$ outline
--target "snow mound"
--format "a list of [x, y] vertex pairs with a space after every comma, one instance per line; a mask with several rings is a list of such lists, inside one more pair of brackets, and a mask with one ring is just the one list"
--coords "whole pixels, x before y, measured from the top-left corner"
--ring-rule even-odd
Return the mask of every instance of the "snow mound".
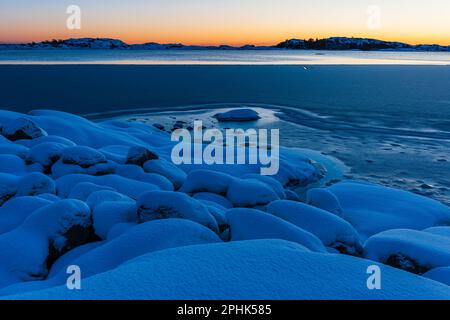
[[93, 210], [100, 204], [104, 202], [112, 201], [113, 203], [114, 201], [121, 202], [133, 202], [134, 204], [134, 200], [129, 197], [114, 191], [104, 190], [100, 190], [102, 191], [96, 191], [91, 193], [87, 199], [86, 204]]
[[[63, 262], [79, 266], [82, 271], [83, 279], [83, 291], [85, 291], [84, 282], [91, 276], [102, 273], [115, 268], [129, 260], [151, 252], [173, 248], [201, 244], [207, 244], [221, 242], [217, 235], [208, 229], [200, 225], [187, 220], [169, 219], [171, 220], [163, 220], [153, 221], [138, 225], [130, 229], [126, 232], [118, 237], [93, 248], [80, 248], [82, 252], [77, 252], [78, 257], [63, 257]], [[67, 266], [62, 266], [60, 261], [59, 264], [60, 272], [55, 271], [49, 280], [22, 285], [16, 285], [5, 289], [0, 292], [1, 295], [20, 292], [33, 291], [65, 284], [67, 279], [67, 275], [65, 271]], [[170, 269], [177, 266], [165, 265]], [[140, 272], [145, 273], [148, 271], [142, 270]]]
[[15, 155], [5, 154], [0, 154], [0, 172], [5, 173], [10, 173], [12, 172], [17, 175], [22, 175], [26, 173], [27, 171], [25, 163], [23, 159]]
[[366, 258], [377, 261], [417, 274], [422, 274], [432, 269], [443, 267], [450, 266], [450, 238], [422, 231], [402, 229], [389, 230], [373, 236], [366, 241], [364, 250]]
[[140, 222], [144, 222], [161, 219], [168, 219], [177, 218], [190, 220], [203, 225], [215, 232], [219, 234], [219, 229], [216, 220], [211, 215], [206, 207], [200, 202], [183, 193], [162, 191], [153, 191], [141, 195], [137, 200], [137, 213]]
[[393, 229], [409, 229], [422, 230], [429, 227], [450, 224], [450, 208], [434, 200], [405, 191], [365, 183], [361, 183], [353, 181], [346, 181], [334, 185], [328, 188], [337, 198], [343, 210], [343, 218], [351, 223], [362, 236], [368, 237], [386, 230]]
[[219, 122], [243, 122], [256, 121], [262, 118], [259, 115], [255, 110], [251, 109], [235, 109], [223, 113], [219, 113], [214, 116]]
[[280, 199], [275, 192], [271, 187], [266, 184], [255, 179], [233, 179], [230, 183], [226, 196], [231, 202], [235, 207], [252, 207], [263, 206], [271, 202]]
[[354, 228], [346, 221], [327, 211], [322, 210], [302, 203], [285, 200], [273, 202], [267, 206], [267, 212], [291, 223], [305, 230], [310, 232], [319, 238], [325, 246], [333, 248], [342, 253], [354, 255], [358, 255], [362, 254], [362, 246], [360, 242], [358, 234]]
[[448, 226], [443, 226], [441, 227], [434, 227], [423, 230], [425, 232], [450, 238], [450, 227]]
[[136, 203], [127, 201], [122, 202], [114, 201], [105, 201], [95, 207], [93, 211], [93, 224], [95, 232], [101, 239], [106, 239], [111, 228], [115, 225], [121, 223], [129, 223], [138, 221], [136, 210]]
[[95, 176], [80, 174], [71, 174], [62, 177], [56, 180], [57, 192], [58, 195], [64, 198], [68, 197], [71, 191], [78, 183], [85, 182], [89, 182], [101, 186], [106, 186], [115, 189], [120, 193], [136, 200], [142, 193], [154, 190], [159, 190], [159, 188], [155, 185], [134, 180], [125, 178], [118, 175]]
[[447, 285], [450, 286], [450, 265], [449, 267], [445, 267], [437, 268], [427, 272], [423, 276], [430, 279], [434, 280]]
[[38, 138], [48, 134], [33, 121], [27, 118], [19, 118], [7, 122], [2, 126], [1, 130], [1, 134], [6, 138], [12, 141], [23, 140], [30, 140]]
[[52, 203], [53, 202], [38, 197], [28, 196], [23, 197], [17, 197], [7, 201], [4, 205], [0, 207], [0, 234], [8, 232], [14, 229], [20, 225], [23, 221], [35, 211], [39, 209]]
[[42, 194], [56, 194], [56, 188], [55, 183], [52, 179], [45, 175], [37, 172], [33, 172], [23, 177], [18, 180], [18, 187], [17, 191], [16, 196], [24, 196], [28, 195], [30, 196]]
[[174, 186], [175, 189], [179, 189], [182, 186], [186, 179], [186, 173], [172, 163], [168, 161], [163, 159], [157, 160], [152, 160], [145, 162], [144, 166], [144, 170], [149, 173], [155, 173], [163, 176], [170, 180]]
[[309, 190], [308, 189], [306, 202], [310, 205], [324, 210], [334, 214], [340, 217], [344, 216], [343, 215], [342, 209], [338, 199], [330, 190], [321, 188], [314, 188]]
[[219, 205], [225, 209], [229, 209], [233, 207], [233, 204], [226, 198], [220, 195], [214, 193], [206, 192], [201, 192], [193, 195], [193, 198], [197, 200], [201, 200], [215, 203]]
[[450, 287], [424, 278], [385, 266], [380, 266], [383, 277], [383, 290], [368, 290], [366, 286], [367, 276], [365, 271], [373, 262], [343, 255], [331, 255], [309, 252], [302, 246], [289, 242], [277, 240], [259, 240], [217, 244], [199, 245], [175, 248], [146, 254], [115, 269], [86, 279], [83, 283], [83, 290], [69, 290], [64, 286], [21, 295], [5, 297], [9, 299], [164, 299], [170, 300], [225, 299], [239, 300], [259, 299], [343, 299], [362, 300], [377, 299], [450, 299]]
[[227, 193], [230, 182], [233, 180], [233, 177], [227, 174], [215, 171], [207, 170], [194, 170], [189, 173], [184, 183], [179, 191], [191, 194], [195, 193], [206, 192], [215, 193], [220, 195], [224, 195]]
[[288, 222], [277, 217], [255, 209], [231, 209], [226, 212], [226, 217], [229, 225], [231, 237], [231, 241], [253, 240], [260, 239], [280, 239], [295, 242], [313, 251], [320, 252], [326, 252], [326, 249], [318, 238], [312, 234]]
[[116, 191], [113, 188], [106, 186], [97, 185], [93, 183], [89, 182], [80, 182], [71, 190], [69, 195], [68, 198], [81, 200], [82, 201], [86, 202], [86, 201], [92, 193], [100, 191]]
[[[19, 282], [24, 281], [30, 281], [42, 279], [47, 275], [49, 266], [59, 257], [70, 250], [91, 240], [91, 216], [89, 208], [82, 202], [75, 200], [62, 200], [62, 201], [45, 206], [35, 211], [18, 227], [7, 233], [0, 235], [0, 261], [2, 261], [2, 267]], [[0, 277], [0, 288], [11, 284]]]
[[170, 180], [163, 176], [159, 174], [153, 173], [146, 173], [141, 167], [134, 165], [120, 165], [116, 167], [115, 173], [126, 178], [137, 180], [142, 182], [149, 183], [156, 185], [162, 190], [169, 191], [174, 191], [174, 186]]

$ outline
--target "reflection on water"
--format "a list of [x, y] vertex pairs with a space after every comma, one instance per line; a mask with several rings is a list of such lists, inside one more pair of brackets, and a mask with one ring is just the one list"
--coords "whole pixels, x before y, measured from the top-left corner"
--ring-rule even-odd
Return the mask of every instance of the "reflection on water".
[[399, 64], [450, 65], [450, 52], [393, 52], [383, 51], [373, 52], [351, 51], [305, 51], [283, 50], [181, 50], [154, 50], [148, 51], [126, 50], [5, 50], [0, 50], [0, 64], [297, 64], [301, 65], [316, 64]]

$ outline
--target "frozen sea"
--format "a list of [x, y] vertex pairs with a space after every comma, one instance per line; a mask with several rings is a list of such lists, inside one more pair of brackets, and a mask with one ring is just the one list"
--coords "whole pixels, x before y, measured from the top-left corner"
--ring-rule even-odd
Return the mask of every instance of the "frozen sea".
[[198, 117], [206, 119], [217, 109], [233, 107], [253, 107], [273, 114], [269, 121], [256, 123], [258, 127], [280, 128], [282, 145], [315, 150], [341, 160], [348, 168], [345, 178], [364, 180], [415, 192], [450, 204], [450, 53], [406, 52], [361, 52], [357, 51], [333, 52], [274, 50], [238, 51], [201, 51], [181, 50], [159, 51], [104, 51], [100, 50], [34, 51], [0, 51], [0, 108], [23, 112], [35, 109], [56, 109], [88, 116], [91, 120], [118, 117], [147, 122], [164, 122], [168, 125], [179, 119], [190, 121]]

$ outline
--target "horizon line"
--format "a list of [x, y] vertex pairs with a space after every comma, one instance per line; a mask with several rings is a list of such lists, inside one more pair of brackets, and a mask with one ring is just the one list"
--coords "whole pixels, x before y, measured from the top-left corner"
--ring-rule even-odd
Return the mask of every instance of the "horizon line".
[[377, 38], [367, 37], [341, 36], [333, 36], [322, 38], [317, 37], [301, 38], [292, 37], [278, 42], [274, 44], [268, 44], [264, 45], [260, 44], [256, 45], [251, 43], [247, 43], [238, 45], [231, 45], [226, 43], [218, 44], [194, 44], [179, 42], [166, 42], [147, 41], [143, 42], [129, 43], [119, 38], [103, 37], [98, 37], [80, 36], [82, 37], [59, 38], [55, 38], [43, 40], [36, 41], [20, 42], [8, 42], [0, 41], [0, 44], [5, 45], [24, 45], [34, 43], [39, 43], [53, 41], [65, 41], [71, 39], [84, 39], [88, 38], [95, 39], [107, 39], [118, 40], [123, 42], [127, 45], [140, 45], [150, 43], [165, 45], [172, 45], [177, 44], [185, 46], [211, 47], [226, 46], [237, 47], [241, 47], [251, 45], [258, 47], [273, 47], [285, 41], [294, 40], [303, 40], [307, 41], [312, 39], [313, 41], [335, 38], [361, 39], [374, 40], [393, 43], [397, 42], [406, 44], [411, 46], [430, 45], [436, 45], [446, 47], [450, 47], [450, 44], [430, 43], [423, 43], [413, 44], [406, 42], [395, 40], [385, 40]]

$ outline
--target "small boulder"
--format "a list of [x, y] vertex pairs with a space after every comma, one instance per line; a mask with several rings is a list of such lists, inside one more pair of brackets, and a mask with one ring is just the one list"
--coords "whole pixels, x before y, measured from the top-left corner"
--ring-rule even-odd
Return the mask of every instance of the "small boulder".
[[24, 140], [32, 140], [40, 137], [47, 136], [47, 133], [41, 128], [33, 121], [27, 118], [17, 118], [19, 119], [12, 120], [8, 122], [3, 126], [1, 131], [2, 135], [11, 141]]
[[134, 146], [129, 149], [127, 156], [126, 164], [136, 165], [141, 167], [143, 166], [145, 162], [152, 160], [158, 160], [159, 156], [155, 153], [142, 146]]

